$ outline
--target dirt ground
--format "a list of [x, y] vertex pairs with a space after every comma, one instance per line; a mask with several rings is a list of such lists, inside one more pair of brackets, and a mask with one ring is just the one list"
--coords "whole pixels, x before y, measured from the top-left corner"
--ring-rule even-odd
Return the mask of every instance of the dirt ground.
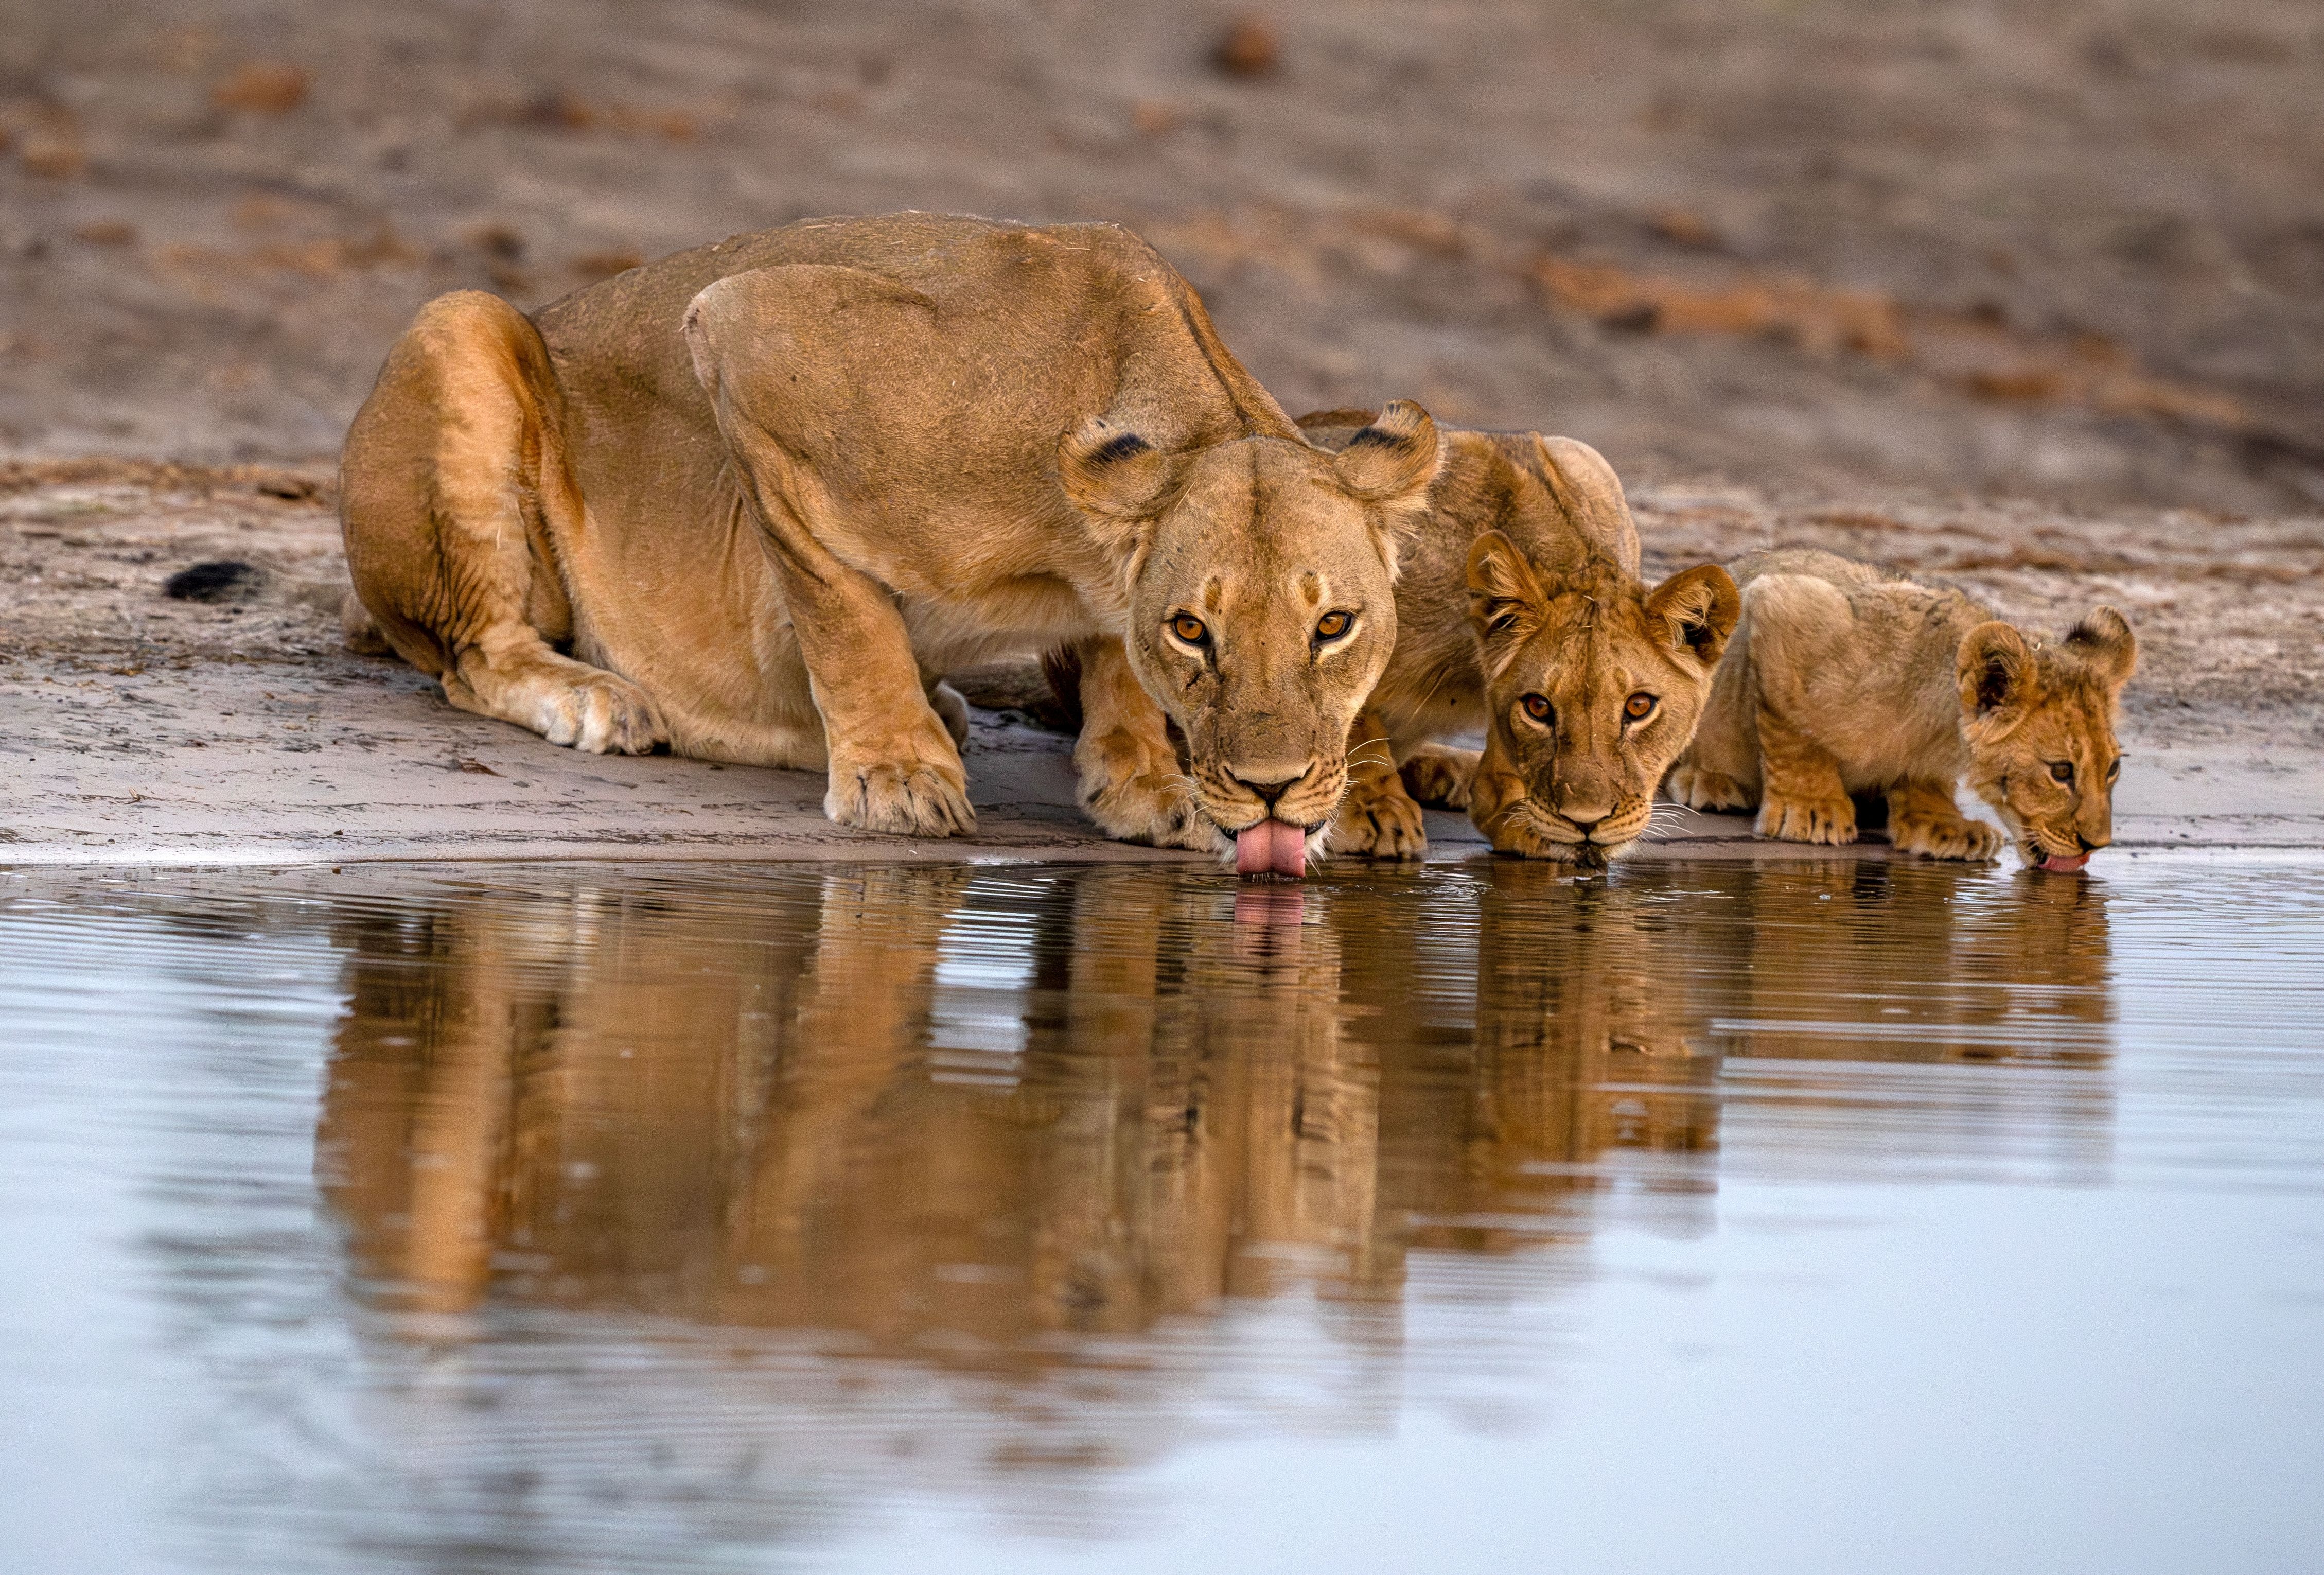
[[1415, 396], [1443, 419], [1582, 436], [1638, 482], [1717, 477], [1783, 489], [1869, 483], [2261, 515], [2316, 509], [2324, 488], [2324, 16], [2310, 0], [1272, 0], [1273, 69], [1238, 78], [1211, 60], [1232, 8], [1065, 0], [414, 0], [387, 7], [230, 0], [0, 1], [0, 451], [232, 460], [329, 456], [392, 337], [424, 299], [456, 286], [496, 289], [529, 309], [639, 258], [802, 216], [921, 207], [1030, 218], [1121, 218], [1151, 236], [1203, 291], [1236, 351], [1295, 410]]
[[[1152, 237], [1204, 292], [1231, 346], [1293, 411], [1415, 396], [1447, 422], [1571, 433], [1602, 448], [1631, 485], [1655, 569], [1800, 540], [1960, 580], [2040, 629], [2104, 599], [2133, 618], [2146, 663], [2129, 697], [2130, 785], [2153, 839], [2303, 841], [2324, 810], [2324, 13], [2302, 0], [1984, 0], [1908, 7], [1877, 0], [1271, 3], [1222, 65], [1232, 6], [1120, 7], [1087, 0], [680, 0], [331, 6], [242, 0], [0, 0], [0, 770], [23, 773], [6, 830], [27, 847], [195, 846], [206, 814], [252, 846], [352, 836], [384, 850], [431, 836], [617, 843], [645, 799], [715, 844], [761, 836], [769, 803], [814, 843], [814, 784], [771, 772], [744, 792], [687, 763], [588, 762], [445, 709], [411, 673], [338, 651], [330, 460], [390, 341], [423, 300], [454, 287], [495, 289], [528, 309], [661, 251], [812, 214], [925, 207], [1031, 218], [1120, 218]], [[976, 732], [990, 840], [1080, 846], [1056, 739], [989, 712]], [[161, 598], [166, 575], [202, 558], [248, 559], [272, 574], [252, 600], [212, 606]], [[569, 823], [544, 831], [539, 786], [551, 783]]]

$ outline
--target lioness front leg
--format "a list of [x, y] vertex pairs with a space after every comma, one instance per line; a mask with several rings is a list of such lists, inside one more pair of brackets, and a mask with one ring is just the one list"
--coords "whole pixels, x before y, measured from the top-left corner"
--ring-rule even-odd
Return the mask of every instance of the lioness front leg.
[[1887, 790], [1889, 840], [1901, 851], [1937, 859], [1988, 861], [1997, 857], [2004, 838], [1996, 829], [1961, 815], [1950, 784], [1906, 782]]
[[1348, 785], [1335, 817], [1330, 846], [1335, 851], [1388, 858], [1416, 858], [1426, 850], [1426, 838], [1420, 807], [1408, 794], [1396, 764], [1388, 733], [1370, 710], [1360, 712], [1350, 732], [1347, 755]]
[[1422, 745], [1406, 759], [1398, 771], [1407, 794], [1420, 806], [1460, 812], [1471, 807], [1474, 780], [1480, 759], [1480, 752], [1430, 743]]
[[923, 688], [902, 616], [878, 582], [834, 561], [818, 578], [787, 570], [779, 574], [825, 730], [829, 762], [825, 811], [835, 822], [901, 836], [946, 837], [973, 831], [976, 819], [966, 792], [965, 772], [954, 735]]
[[1194, 798], [1172, 743], [1164, 713], [1136, 679], [1120, 639], [1100, 635], [1076, 644], [1083, 724], [1074, 752], [1080, 806], [1108, 837], [1120, 840], [1209, 852], [1218, 848], [1220, 834], [1197, 813]]
[[1854, 808], [1833, 755], [1764, 708], [1758, 718], [1763, 785], [1756, 829], [1759, 836], [1798, 842], [1842, 845], [1855, 841], [1857, 829]]
[[341, 517], [353, 586], [378, 635], [408, 662], [438, 679], [454, 707], [528, 727], [553, 742], [595, 753], [647, 753], [667, 742], [668, 732], [652, 698], [629, 679], [557, 653], [549, 642], [570, 637], [573, 617], [548, 547], [551, 532], [579, 518], [582, 501], [566, 466], [561, 391], [536, 327], [502, 299], [466, 291], [431, 301], [392, 350], [377, 384], [351, 427], [342, 460]]
[[[932, 704], [900, 611], [881, 584], [839, 561], [805, 531], [788, 488], [763, 475], [748, 472], [748, 491], [776, 550], [770, 553], [807, 672], [812, 696], [823, 722], [828, 764], [825, 812], [835, 822], [900, 836], [945, 837], [973, 831], [976, 818], [967, 798], [964, 770], [952, 730]], [[775, 470], [783, 483], [812, 488], [813, 481], [786, 465]]]

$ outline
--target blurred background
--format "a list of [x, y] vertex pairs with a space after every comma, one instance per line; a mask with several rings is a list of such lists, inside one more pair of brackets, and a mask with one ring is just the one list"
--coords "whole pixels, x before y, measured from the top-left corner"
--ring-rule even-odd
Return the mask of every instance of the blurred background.
[[806, 216], [923, 207], [1028, 219], [1117, 218], [1146, 233], [1203, 292], [1231, 346], [1292, 411], [1414, 396], [1443, 420], [1566, 432], [1600, 445], [1630, 479], [1803, 493], [1873, 486], [2278, 514], [2324, 502], [2324, 8], [2310, 0], [1542, 0], [1536, 4], [1278, 0], [1262, 9], [1073, 0], [468, 0], [361, 5], [218, 0], [0, 0], [0, 456], [137, 455], [208, 461], [328, 457], [395, 334], [424, 299], [457, 287], [493, 289], [529, 309], [657, 254]]

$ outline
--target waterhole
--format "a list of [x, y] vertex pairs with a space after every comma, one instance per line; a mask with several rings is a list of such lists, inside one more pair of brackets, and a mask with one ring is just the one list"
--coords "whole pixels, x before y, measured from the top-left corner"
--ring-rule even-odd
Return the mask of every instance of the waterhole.
[[1185, 866], [466, 867], [132, 876], [0, 873], [0, 1570], [14, 1571], [1370, 1570], [2316, 1570], [2324, 1545], [2324, 866], [2126, 857], [2081, 879], [1901, 863], [1642, 864], [1590, 881], [1497, 860], [1258, 887]]

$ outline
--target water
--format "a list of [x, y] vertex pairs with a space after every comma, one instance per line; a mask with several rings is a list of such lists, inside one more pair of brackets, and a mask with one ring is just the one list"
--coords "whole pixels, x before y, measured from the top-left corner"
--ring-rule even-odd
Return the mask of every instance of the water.
[[14, 1571], [1508, 1570], [2316, 1571], [2324, 1550], [2324, 866], [2117, 857], [2086, 881], [1894, 863], [1636, 865], [1594, 883], [1495, 860], [1250, 890], [1202, 868], [1089, 866], [445, 869], [106, 876], [0, 875], [0, 1566]]

